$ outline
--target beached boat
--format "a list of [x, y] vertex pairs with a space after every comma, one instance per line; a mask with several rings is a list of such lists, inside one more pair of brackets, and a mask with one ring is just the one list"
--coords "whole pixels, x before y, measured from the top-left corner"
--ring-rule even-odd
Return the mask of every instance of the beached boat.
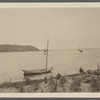
[[29, 70], [23, 70], [25, 76], [26, 75], [30, 75], [43, 74], [51, 72], [51, 71], [53, 68], [54, 67], [48, 68], [47, 69], [48, 61], [48, 51], [49, 39], [47, 41], [47, 48], [44, 52], [44, 55], [46, 55], [46, 68], [42, 69]]
[[24, 71], [24, 75], [31, 75], [42, 74], [52, 72], [50, 71], [54, 68], [52, 66], [51, 68], [43, 69], [30, 70], [22, 70]]

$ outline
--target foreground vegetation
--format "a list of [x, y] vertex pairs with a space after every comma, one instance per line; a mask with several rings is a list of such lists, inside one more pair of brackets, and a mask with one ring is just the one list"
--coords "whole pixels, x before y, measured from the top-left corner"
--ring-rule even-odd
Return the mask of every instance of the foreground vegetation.
[[17, 93], [26, 93], [24, 92], [28, 93], [45, 92], [100, 92], [100, 79], [99, 75], [100, 71], [98, 70], [93, 71], [89, 70], [85, 72], [84, 71], [83, 69], [79, 69], [80, 73], [72, 75], [63, 76], [60, 74], [59, 73], [54, 77], [51, 76], [51, 77], [47, 79], [45, 76], [45, 78], [40, 80], [36, 80], [32, 81], [33, 80], [28, 80], [21, 82], [7, 82], [0, 84], [0, 92], [3, 93], [3, 92], [12, 93], [16, 92]]

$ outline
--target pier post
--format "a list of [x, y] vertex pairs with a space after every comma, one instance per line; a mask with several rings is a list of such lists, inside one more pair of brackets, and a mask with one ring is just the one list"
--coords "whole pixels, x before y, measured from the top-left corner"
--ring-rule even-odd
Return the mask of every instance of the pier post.
[[99, 63], [98, 65], [98, 71], [99, 69]]
[[45, 76], [45, 83], [47, 83], [47, 78]]
[[10, 79], [10, 83], [12, 81], [11, 77]]

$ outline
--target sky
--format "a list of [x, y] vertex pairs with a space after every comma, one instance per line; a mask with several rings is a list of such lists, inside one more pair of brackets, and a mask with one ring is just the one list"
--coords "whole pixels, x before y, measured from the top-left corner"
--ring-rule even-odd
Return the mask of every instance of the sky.
[[0, 44], [13, 44], [28, 45], [32, 45], [40, 49], [42, 49], [46, 48], [47, 39], [49, 38], [49, 48], [52, 49], [75, 49], [79, 48], [79, 45], [82, 48], [100, 48], [100, 8], [0, 8]]

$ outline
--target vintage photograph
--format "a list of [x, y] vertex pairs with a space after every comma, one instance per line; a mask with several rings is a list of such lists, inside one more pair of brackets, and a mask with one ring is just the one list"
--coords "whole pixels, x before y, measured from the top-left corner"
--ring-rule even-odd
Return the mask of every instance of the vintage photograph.
[[22, 7], [16, 8], [14, 7], [10, 8], [4, 7], [0, 7], [0, 93], [92, 93], [96, 93], [100, 92], [100, 8], [95, 8], [89, 7], [91, 8], [65, 7], [32, 7], [20, 8]]

